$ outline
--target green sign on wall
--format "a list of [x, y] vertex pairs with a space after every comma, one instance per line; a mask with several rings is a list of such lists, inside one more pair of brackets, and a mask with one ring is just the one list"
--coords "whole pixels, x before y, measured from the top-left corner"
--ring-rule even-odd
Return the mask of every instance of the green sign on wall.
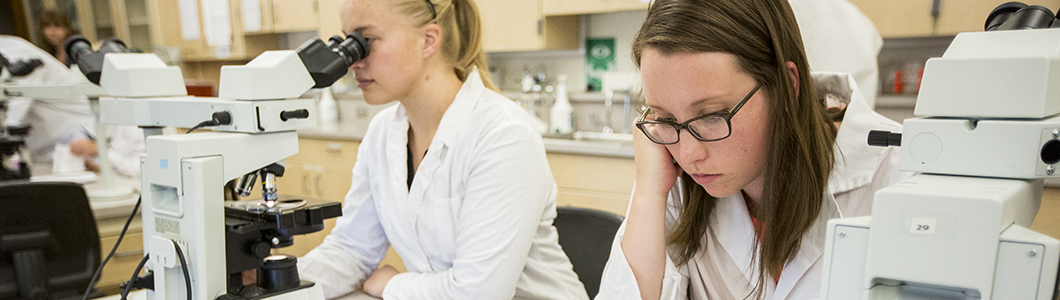
[[613, 71], [615, 68], [615, 41], [612, 36], [607, 38], [591, 38], [587, 39], [586, 43], [587, 81], [588, 85], [587, 90], [592, 91], [600, 91], [602, 87], [601, 77], [605, 71]]

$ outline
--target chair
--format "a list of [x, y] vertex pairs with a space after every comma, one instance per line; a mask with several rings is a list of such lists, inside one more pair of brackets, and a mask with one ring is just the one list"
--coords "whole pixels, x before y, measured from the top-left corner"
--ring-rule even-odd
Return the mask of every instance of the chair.
[[559, 243], [566, 254], [570, 259], [574, 270], [583, 284], [590, 298], [594, 298], [598, 292], [602, 273], [610, 255], [611, 247], [616, 233], [625, 218], [608, 212], [582, 208], [568, 207], [557, 207], [557, 216], [553, 223], [557, 229], [559, 237]]
[[0, 299], [80, 299], [101, 261], [99, 235], [86, 193], [80, 185], [67, 182], [23, 182], [0, 182]]

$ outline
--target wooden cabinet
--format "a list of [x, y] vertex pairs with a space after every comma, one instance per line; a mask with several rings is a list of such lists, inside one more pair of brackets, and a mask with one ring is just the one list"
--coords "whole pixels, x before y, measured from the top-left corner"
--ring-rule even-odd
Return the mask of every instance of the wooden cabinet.
[[40, 14], [46, 9], [57, 10], [65, 14], [70, 22], [72, 27], [89, 40], [96, 42], [111, 38], [119, 38], [131, 48], [137, 49], [148, 52], [152, 51], [157, 39], [153, 34], [150, 25], [150, 19], [151, 0], [22, 0], [25, 11], [27, 24], [32, 40], [42, 42], [44, 37], [40, 36], [39, 21]]
[[[247, 34], [244, 29], [242, 0], [234, 0], [222, 1], [219, 7], [203, 7], [208, 3], [217, 3], [219, 2], [192, 1], [188, 8], [194, 5], [195, 10], [183, 10], [189, 14], [182, 17], [181, 0], [149, 0], [153, 7], [151, 21], [152, 32], [156, 32], [159, 37], [156, 43], [167, 46], [178, 46], [181, 50], [182, 59], [187, 62], [208, 61], [237, 61], [248, 60], [255, 57], [265, 50], [273, 50], [279, 48], [278, 36], [274, 34]], [[208, 35], [217, 33], [217, 29], [208, 27], [207, 17], [211, 15], [204, 15], [204, 11], [215, 9], [227, 10], [227, 14], [222, 14], [213, 19], [221, 21], [227, 19], [229, 26], [219, 26], [230, 30], [231, 36], [218, 37], [218, 42], [208, 43]], [[198, 32], [183, 34], [182, 18], [186, 19], [190, 28], [196, 28]]]
[[[920, 0], [891, 0], [887, 1], [869, 0], [848, 0], [872, 20], [883, 38], [920, 37], [938, 35], [954, 35], [961, 32], [982, 31], [987, 17], [996, 6], [1009, 1], [1003, 0], [941, 0], [939, 14], [937, 22], [932, 18], [932, 1]], [[1055, 11], [1060, 8], [1060, 1], [1054, 0], [1030, 0], [1021, 2], [1033, 5], [1041, 5]]]
[[[541, 0], [476, 0], [475, 3], [479, 9], [480, 18], [482, 22], [483, 48], [488, 52], [576, 49], [580, 47], [580, 21], [578, 16], [544, 16], [541, 12]], [[319, 25], [317, 29], [320, 38], [324, 40], [333, 35], [342, 35], [340, 12], [341, 0], [317, 0], [319, 9]], [[616, 1], [632, 1], [630, 0], [612, 0]]]
[[[116, 292], [121, 283], [128, 280], [143, 257], [143, 247], [142, 228], [140, 218], [138, 215], [130, 224], [128, 231], [114, 255], [104, 268], [95, 287], [100, 290], [109, 293]], [[96, 220], [100, 238], [101, 262], [114, 246], [128, 217], [124, 216]]]
[[580, 47], [580, 20], [578, 16], [551, 16], [547, 17], [541, 14], [541, 5], [539, 0], [476, 0], [482, 21], [483, 41], [484, 50], [488, 52], [576, 49]]
[[[275, 33], [309, 31], [313, 31], [318, 29], [318, 2], [314, 0], [310, 1], [302, 0], [258, 0], [256, 9], [260, 18], [259, 23], [261, 27], [256, 30], [247, 30], [248, 33]], [[245, 14], [245, 18], [252, 15]], [[252, 10], [248, 7], [245, 11]]]
[[605, 211], [624, 216], [629, 203], [635, 177], [635, 166], [632, 158], [618, 158], [549, 153], [547, 157], [556, 183], [559, 189], [559, 194], [557, 198], [557, 206], [569, 206], [587, 208]]
[[542, 0], [542, 6], [544, 15], [549, 16], [567, 15], [590, 14], [647, 9], [648, 6], [647, 1], [641, 0], [580, 0], [576, 1], [564, 0]]

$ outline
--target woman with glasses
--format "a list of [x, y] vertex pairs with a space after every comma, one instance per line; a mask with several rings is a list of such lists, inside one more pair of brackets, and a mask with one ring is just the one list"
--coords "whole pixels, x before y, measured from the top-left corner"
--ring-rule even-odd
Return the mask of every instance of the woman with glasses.
[[633, 41], [633, 57], [641, 72], [647, 108], [636, 123], [639, 133], [635, 135], [636, 182], [626, 221], [616, 237], [597, 299], [811, 299], [819, 297], [826, 225], [828, 219], [869, 215], [874, 192], [909, 175], [897, 172], [898, 150], [872, 147], [866, 144], [867, 131], [876, 129], [900, 131], [900, 125], [870, 110], [850, 77], [833, 73], [811, 76], [796, 21], [787, 0], [655, 0], [649, 9], [646, 20]]
[[[397, 102], [374, 117], [358, 149], [351, 186], [344, 203], [343, 214], [322, 244], [299, 260], [298, 268], [303, 277], [321, 284], [326, 298], [332, 299], [359, 290], [372, 296], [387, 299], [585, 299], [589, 298], [560, 245], [555, 227], [557, 189], [550, 172], [540, 135], [531, 128], [531, 119], [518, 105], [493, 90], [481, 41], [480, 21], [475, 3], [470, 0], [344, 0], [340, 13], [344, 32], [359, 32], [368, 42], [370, 55], [351, 66], [367, 103], [376, 105]], [[400, 255], [408, 272], [400, 273], [392, 266], [378, 266], [390, 246]]]

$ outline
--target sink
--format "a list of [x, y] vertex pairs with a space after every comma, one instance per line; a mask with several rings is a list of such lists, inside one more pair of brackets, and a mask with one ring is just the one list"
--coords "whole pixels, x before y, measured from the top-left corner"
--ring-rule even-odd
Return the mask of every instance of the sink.
[[578, 131], [573, 133], [573, 139], [579, 141], [604, 142], [626, 144], [632, 144], [633, 140], [632, 134], [622, 133], [608, 133], [584, 131]]

